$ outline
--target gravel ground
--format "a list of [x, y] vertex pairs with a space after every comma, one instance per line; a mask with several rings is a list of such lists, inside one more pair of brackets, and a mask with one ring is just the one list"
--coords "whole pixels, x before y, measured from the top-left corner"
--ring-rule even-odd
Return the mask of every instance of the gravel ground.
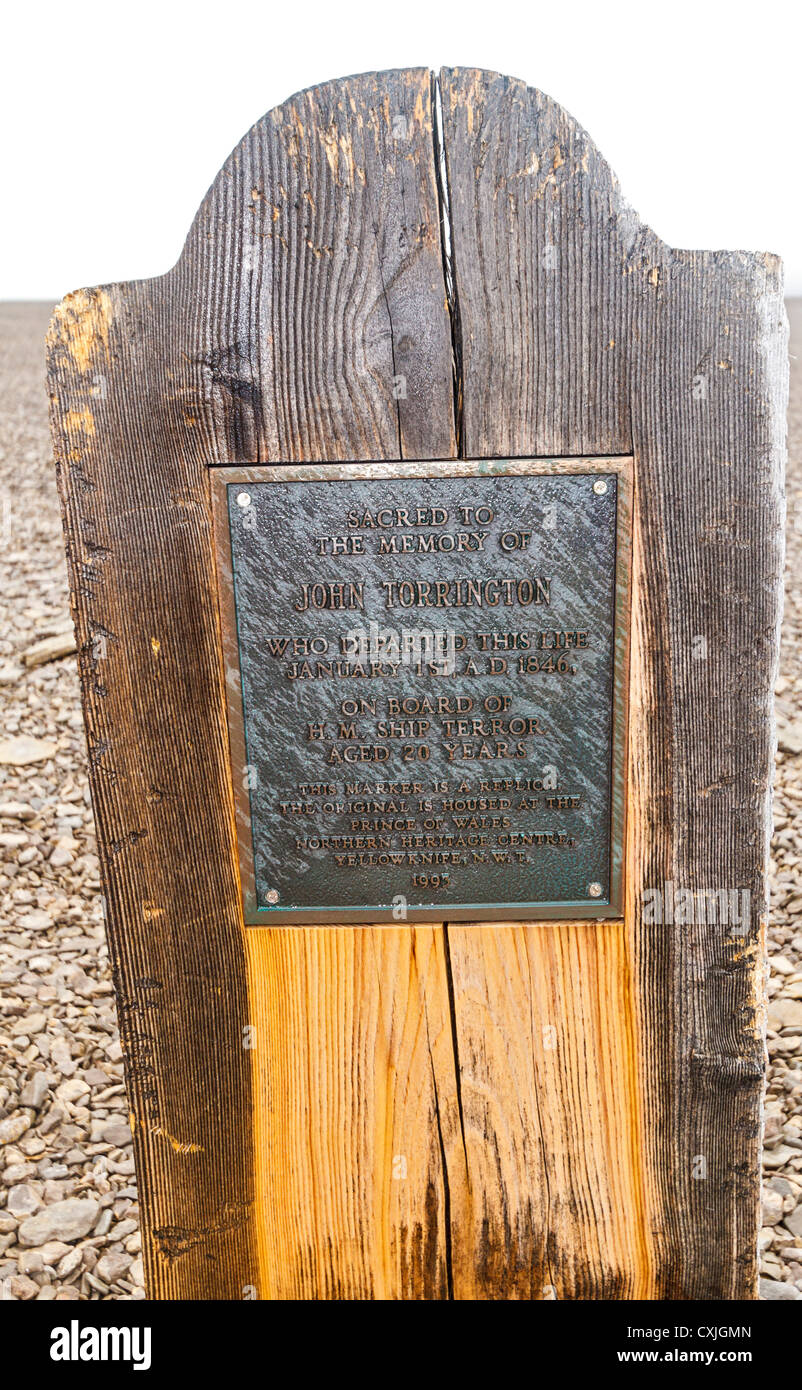
[[3, 717], [0, 732], [0, 1038], [0, 1276], [3, 1298], [72, 1300], [144, 1297], [137, 1197], [116, 1016], [103, 923], [94, 829], [90, 803], [59, 509], [51, 458], [43, 370], [43, 342], [50, 306], [2, 304], [0, 308], [0, 701]]
[[[114, 1003], [104, 930], [58, 504], [51, 460], [43, 374], [43, 341], [51, 308], [37, 304], [0, 304], [0, 699], [4, 719], [0, 733], [0, 980], [0, 1278], [3, 1297], [20, 1300], [136, 1299], [144, 1297], [136, 1189]], [[802, 367], [793, 359], [790, 421], [788, 571], [781, 669], [777, 690], [779, 741], [772, 869], [773, 908], [769, 936], [769, 1048], [771, 1060], [766, 1115], [761, 1296], [771, 1300], [802, 1299], [802, 885], [799, 878], [802, 809]], [[790, 304], [793, 354], [802, 339], [802, 300]]]
[[787, 496], [788, 512], [785, 599], [780, 669], [776, 692], [778, 740], [771, 870], [771, 916], [768, 934], [769, 974], [768, 1040], [770, 1063], [765, 1111], [763, 1217], [761, 1235], [761, 1297], [773, 1300], [802, 1299], [802, 884], [800, 874], [802, 843], [802, 361], [802, 299], [788, 303], [791, 328], [791, 393], [789, 413]]

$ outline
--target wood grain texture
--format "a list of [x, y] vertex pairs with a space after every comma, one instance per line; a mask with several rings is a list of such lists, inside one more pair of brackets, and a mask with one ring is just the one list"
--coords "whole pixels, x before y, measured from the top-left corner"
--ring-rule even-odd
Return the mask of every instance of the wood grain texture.
[[[443, 132], [436, 138], [430, 74], [417, 70], [344, 79], [299, 95], [262, 119], [232, 154], [203, 202], [178, 265], [162, 279], [77, 293], [58, 307], [49, 338], [49, 389], [79, 646], [92, 780], [140, 1182], [148, 1292], [154, 1297], [496, 1299], [753, 1298], [762, 1059], [759, 974], [769, 825], [770, 711], [779, 621], [784, 324], [778, 263], [769, 256], [673, 252], [637, 221], [587, 135], [550, 99], [498, 74], [452, 70], [441, 74]], [[210, 464], [455, 457], [635, 454], [636, 505], [626, 910], [623, 922], [242, 929], [238, 901], [207, 474]], [[644, 921], [644, 893], [665, 885], [749, 890], [748, 930]], [[441, 201], [450, 220], [450, 262], [441, 236]]]
[[[453, 70], [441, 76], [463, 399], [463, 447], [465, 454], [635, 452], [636, 496], [627, 913], [622, 967], [630, 979], [632, 1059], [619, 1058], [614, 1089], [643, 1150], [613, 1222], [620, 1228], [578, 1270], [571, 1256], [580, 1245], [582, 1220], [555, 1237], [558, 1296], [616, 1297], [739, 1298], [755, 1297], [760, 1112], [763, 1066], [761, 965], [769, 833], [773, 686], [776, 670], [782, 563], [782, 488], [786, 334], [779, 263], [772, 256], [675, 252], [663, 245], [622, 201], [614, 178], [583, 130], [547, 97], [498, 74]], [[714, 923], [654, 925], [644, 921], [644, 894], [668, 883], [689, 890], [747, 889], [751, 904], [745, 936]], [[566, 1059], [567, 1074], [539, 1091], [542, 1107], [555, 1116], [573, 1095], [569, 1121], [584, 1115], [592, 1077], [604, 1072], [604, 1037], [587, 1040], [597, 1057]], [[589, 1174], [569, 1165], [550, 1174], [551, 1198], [596, 1222]], [[548, 969], [549, 952], [568, 949], [567, 927], [527, 932], [535, 979]], [[610, 1026], [615, 1005], [599, 979], [598, 1009]], [[452, 963], [460, 974], [452, 930]]]
[[72, 295], [57, 309], [49, 339], [49, 373], [56, 453], [78, 646], [91, 781], [137, 1164], [149, 1291], [164, 1296], [231, 1296], [253, 1277], [257, 1257], [251, 1219], [253, 1179], [249, 1060], [240, 1033], [247, 1014], [244, 955], [232, 845], [204, 464], [166, 420], [168, 324], [149, 312], [145, 287], [114, 287]]
[[624, 924], [609, 920], [603, 924], [588, 922], [477, 925], [449, 924], [447, 931], [454, 1000], [455, 1048], [460, 1064], [460, 1093], [467, 1164], [466, 1205], [455, 1224], [455, 1296], [474, 1299], [647, 1298], [655, 1296], [646, 1213], [637, 1084], [633, 1002]]
[[444, 1299], [454, 1296], [451, 1245], [460, 1181], [464, 1174], [442, 926], [383, 928], [314, 928], [252, 929], [246, 934], [253, 1013], [263, 1031], [256, 1053], [257, 1190], [261, 1193], [260, 1248], [264, 1296], [273, 1298]]

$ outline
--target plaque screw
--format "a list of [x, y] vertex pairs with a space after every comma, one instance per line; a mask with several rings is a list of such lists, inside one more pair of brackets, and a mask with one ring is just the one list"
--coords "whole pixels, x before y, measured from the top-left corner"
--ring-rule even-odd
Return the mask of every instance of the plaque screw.
[[607, 482], [603, 479], [597, 479], [593, 484], [593, 492], [601, 496], [607, 492]]
[[602, 896], [603, 890], [601, 883], [597, 882], [591, 882], [588, 886], [588, 892], [591, 897], [597, 898]]
[[236, 499], [238, 506], [244, 509], [250, 505], [251, 501], [250, 495], [246, 492], [241, 492]]
[[279, 894], [277, 890], [272, 889], [265, 892], [265, 898], [266, 902], [273, 905], [279, 902]]

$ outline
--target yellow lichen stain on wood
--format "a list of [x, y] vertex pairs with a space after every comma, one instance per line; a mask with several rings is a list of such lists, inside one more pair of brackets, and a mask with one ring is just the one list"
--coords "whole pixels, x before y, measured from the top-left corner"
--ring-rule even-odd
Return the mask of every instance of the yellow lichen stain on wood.
[[349, 132], [338, 133], [334, 126], [330, 125], [328, 129], [317, 131], [318, 137], [323, 146], [332, 176], [335, 183], [353, 187], [356, 174], [352, 140]]
[[69, 435], [95, 435], [95, 417], [90, 410], [68, 410], [64, 417], [64, 430]]
[[315, 257], [319, 259], [323, 256], [329, 256], [333, 255], [333, 248], [329, 246], [316, 247], [310, 238], [306, 238], [306, 245]]
[[515, 170], [506, 176], [506, 181], [510, 182], [517, 179], [529, 177], [536, 175], [539, 171], [540, 167], [540, 161], [537, 153], [533, 150], [523, 167]]
[[774, 253], [766, 252], [759, 255], [757, 259], [770, 274], [777, 276], [782, 276], [782, 261], [781, 257]]
[[736, 940], [730, 944], [739, 948], [733, 951], [731, 958], [733, 964], [743, 964], [748, 986], [747, 997], [745, 1001], [744, 1028], [752, 1044], [765, 1045], [765, 1035], [767, 1019], [767, 986], [768, 960], [766, 952], [767, 917], [763, 915], [759, 918], [757, 939], [746, 943]]
[[63, 416], [64, 429], [68, 435], [80, 434], [87, 435], [95, 435], [95, 425], [93, 413], [87, 408], [76, 410], [70, 410]]
[[202, 1146], [191, 1141], [180, 1141], [161, 1126], [154, 1126], [149, 1128], [149, 1131], [152, 1135], [166, 1139], [175, 1152], [182, 1155], [189, 1155], [205, 1151]]
[[113, 308], [111, 298], [105, 290], [99, 289], [80, 290], [66, 296], [55, 308], [48, 335], [48, 347], [62, 344], [67, 350], [81, 375], [88, 372], [100, 349], [107, 357], [109, 333], [113, 318]]
[[318, 130], [318, 137], [323, 147], [333, 180], [338, 183], [339, 159], [339, 151], [336, 130]]
[[349, 131], [341, 135], [339, 143], [341, 155], [343, 161], [347, 172], [347, 181], [349, 187], [353, 187], [355, 175], [355, 164], [353, 152], [352, 138]]

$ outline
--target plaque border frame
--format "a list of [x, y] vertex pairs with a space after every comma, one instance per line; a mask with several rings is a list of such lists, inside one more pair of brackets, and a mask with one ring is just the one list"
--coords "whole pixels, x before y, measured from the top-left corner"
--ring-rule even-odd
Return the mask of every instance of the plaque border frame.
[[[634, 455], [557, 458], [550, 457], [372, 462], [214, 464], [209, 468], [217, 598], [226, 703], [231, 795], [234, 812], [241, 908], [245, 927], [332, 925], [350, 926], [453, 921], [463, 922], [621, 920], [624, 914], [624, 879], [632, 595]], [[566, 903], [448, 904], [409, 908], [403, 918], [394, 917], [391, 905], [353, 908], [261, 907], [256, 900], [250, 797], [241, 780], [234, 777], [233, 768], [247, 766], [247, 759], [233, 570], [226, 488], [233, 484], [491, 476], [593, 474], [617, 476], [614, 655], [612, 711], [610, 818], [610, 898]]]

